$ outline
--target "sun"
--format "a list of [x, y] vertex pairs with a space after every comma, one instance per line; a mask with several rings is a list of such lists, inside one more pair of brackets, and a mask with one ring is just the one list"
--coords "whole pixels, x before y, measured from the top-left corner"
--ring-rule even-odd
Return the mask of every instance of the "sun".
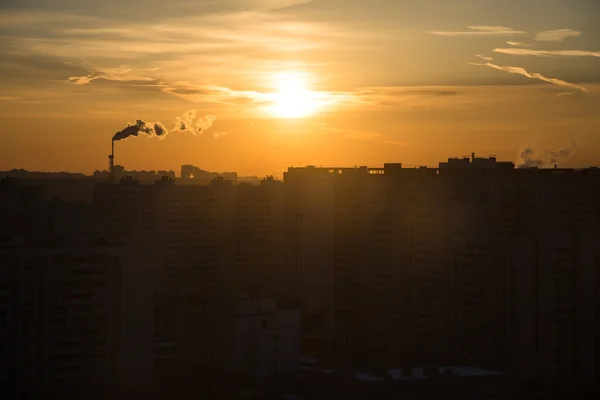
[[269, 96], [271, 105], [267, 107], [268, 111], [275, 116], [282, 118], [301, 118], [309, 116], [315, 113], [318, 106], [318, 95], [309, 88], [309, 79], [306, 74], [298, 72], [292, 73], [282, 73], [275, 76], [273, 80], [274, 92]]

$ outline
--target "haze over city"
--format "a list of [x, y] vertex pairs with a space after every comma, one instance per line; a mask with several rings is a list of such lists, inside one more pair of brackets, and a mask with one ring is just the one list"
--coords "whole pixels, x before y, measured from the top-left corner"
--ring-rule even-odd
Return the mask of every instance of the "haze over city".
[[22, 0], [4, 2], [0, 7], [0, 120], [0, 169], [83, 172], [105, 169], [112, 136], [139, 120], [151, 125], [159, 121], [165, 140], [143, 137], [118, 142], [118, 161], [130, 169], [176, 169], [187, 162], [212, 171], [234, 171], [247, 175], [279, 174], [290, 165], [381, 165], [387, 162], [433, 166], [448, 157], [474, 153], [519, 163], [523, 153], [534, 152], [550, 167], [553, 153], [570, 149], [560, 160], [560, 167], [597, 166], [600, 149], [600, 33], [600, 3], [594, 0], [463, 1], [415, 0], [392, 1], [324, 0], [116, 1]]

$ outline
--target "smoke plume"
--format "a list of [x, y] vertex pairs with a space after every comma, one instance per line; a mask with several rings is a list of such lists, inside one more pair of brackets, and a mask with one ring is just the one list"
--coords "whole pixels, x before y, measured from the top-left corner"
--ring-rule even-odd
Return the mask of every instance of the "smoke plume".
[[568, 159], [574, 151], [576, 147], [576, 146], [575, 142], [571, 142], [571, 143], [570, 147], [565, 148], [554, 151], [549, 152], [550, 159], [550, 163], [553, 164]]
[[206, 130], [210, 128], [216, 119], [216, 115], [207, 115], [203, 117], [196, 117], [196, 110], [191, 109], [193, 110], [189, 110], [181, 116], [177, 117], [174, 130], [179, 131], [186, 131], [191, 133], [196, 136], [200, 135]]
[[528, 168], [537, 167], [539, 168], [550, 165], [550, 166], [566, 160], [573, 154], [576, 148], [576, 142], [571, 142], [570, 146], [565, 148], [552, 151], [553, 150], [547, 150], [540, 152], [536, 151], [534, 148], [528, 147], [521, 150], [517, 164], [517, 168]]
[[[208, 115], [196, 118], [196, 110], [191, 109], [175, 120], [175, 126], [172, 131], [189, 132], [196, 136], [198, 136], [206, 130], [210, 128], [216, 119], [216, 115]], [[155, 122], [147, 123], [141, 120], [136, 120], [135, 124], [130, 124], [125, 128], [114, 135], [112, 139], [114, 141], [122, 140], [131, 137], [136, 137], [141, 134], [145, 134], [151, 137], [156, 137], [163, 139], [169, 132], [165, 126], [160, 122]], [[225, 133], [217, 133], [215, 139], [221, 136]]]
[[161, 122], [146, 123], [141, 120], [136, 120], [136, 124], [130, 124], [125, 128], [114, 135], [112, 139], [114, 141], [125, 139], [132, 136], [136, 137], [141, 134], [145, 134], [149, 136], [163, 138], [169, 133]]

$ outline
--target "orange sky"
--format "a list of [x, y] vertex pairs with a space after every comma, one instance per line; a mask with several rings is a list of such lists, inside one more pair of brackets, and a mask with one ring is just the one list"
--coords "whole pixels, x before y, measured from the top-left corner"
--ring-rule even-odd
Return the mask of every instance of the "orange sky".
[[[380, 165], [386, 162], [402, 162], [408, 165], [435, 165], [446, 157], [477, 153], [515, 161], [521, 148], [554, 149], [575, 141], [576, 152], [562, 163], [567, 167], [600, 164], [600, 30], [593, 15], [600, 15], [600, 2], [588, 0], [544, 0], [544, 13], [539, 13], [540, 0], [493, 2], [414, 0], [390, 1], [286, 0], [159, 1], [101, 2], [56, 0], [51, 7], [40, 0], [9, 2], [0, 7], [0, 119], [0, 169], [58, 170], [87, 172], [106, 168], [111, 136], [137, 120], [162, 123], [170, 132], [163, 140], [145, 137], [130, 138], [117, 143], [117, 162], [129, 169], [174, 169], [187, 162], [209, 170], [265, 175], [299, 164]], [[214, 114], [216, 121], [197, 136], [191, 128], [178, 131], [177, 117], [193, 108], [199, 118]]]

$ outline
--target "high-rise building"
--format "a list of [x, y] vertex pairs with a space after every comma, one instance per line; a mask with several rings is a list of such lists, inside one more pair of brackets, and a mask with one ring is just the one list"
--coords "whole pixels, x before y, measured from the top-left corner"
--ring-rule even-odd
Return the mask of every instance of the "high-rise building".
[[272, 296], [283, 291], [280, 280], [288, 279], [284, 272], [284, 195], [282, 182], [264, 179], [259, 186], [241, 184], [235, 186], [228, 180], [217, 178], [208, 185], [176, 185], [172, 179], [157, 180], [154, 185], [144, 185], [132, 179], [125, 179], [119, 184], [99, 185], [96, 190], [96, 206], [99, 225], [103, 234], [112, 239], [132, 238], [152, 244], [162, 260], [163, 291], [215, 292], [219, 291], [223, 294], [255, 294], [261, 296]]
[[335, 235], [335, 211], [336, 203], [335, 184], [337, 171], [310, 167], [304, 168], [291, 168], [284, 174], [284, 182], [286, 186], [287, 225], [288, 233], [288, 266], [291, 270], [292, 289], [299, 301], [303, 317], [303, 326], [308, 329], [332, 329], [334, 324], [334, 291]]
[[230, 298], [223, 300], [208, 296], [197, 296], [185, 295], [180, 298], [174, 316], [176, 320], [174, 363], [177, 373], [171, 376], [170, 384], [164, 387], [168, 398], [169, 393], [199, 393], [210, 398], [229, 398], [226, 394], [249, 390], [254, 391], [259, 390], [283, 376], [296, 372], [299, 359], [300, 316], [297, 310], [278, 307], [274, 299], [258, 299]]
[[122, 266], [112, 247], [108, 246], [78, 247], [68, 246], [56, 246], [48, 247], [31, 245], [4, 247], [0, 248], [0, 311], [3, 323], [0, 327], [0, 363], [3, 394], [10, 398], [36, 398], [81, 396], [118, 389], [117, 384], [120, 380], [119, 359], [121, 348], [121, 288]]
[[543, 380], [565, 379], [591, 381], [595, 374], [594, 323], [598, 316], [594, 300], [597, 296], [597, 234], [594, 227], [598, 221], [598, 173], [596, 169], [568, 170], [515, 169], [514, 164], [474, 157], [450, 160], [435, 168], [403, 168], [398, 164], [388, 164], [383, 169], [355, 168], [292, 168], [285, 177], [290, 219], [288, 240], [298, 296], [301, 301], [306, 333], [313, 315], [330, 315], [330, 335], [324, 335], [327, 346], [320, 348], [321, 356], [334, 355], [350, 362], [377, 365], [400, 363], [460, 363], [513, 372], [519, 377]]
[[[243, 294], [251, 301], [267, 298], [278, 298], [281, 303], [290, 303], [288, 290], [290, 277], [286, 272], [285, 259], [286, 232], [285, 227], [285, 200], [283, 183], [272, 179], [264, 179], [260, 185], [234, 184], [228, 180], [216, 178], [208, 185], [178, 185], [171, 179], [161, 179], [150, 185], [144, 185], [132, 179], [125, 179], [119, 184], [99, 185], [96, 190], [96, 207], [103, 234], [113, 240], [127, 239], [150, 246], [156, 258], [159, 280], [153, 301], [155, 332], [155, 380], [165, 387], [198, 388], [201, 380], [200, 371], [207, 377], [220, 370], [221, 347], [218, 343], [223, 339], [222, 319], [235, 298]], [[189, 357], [200, 352], [202, 357]]]

